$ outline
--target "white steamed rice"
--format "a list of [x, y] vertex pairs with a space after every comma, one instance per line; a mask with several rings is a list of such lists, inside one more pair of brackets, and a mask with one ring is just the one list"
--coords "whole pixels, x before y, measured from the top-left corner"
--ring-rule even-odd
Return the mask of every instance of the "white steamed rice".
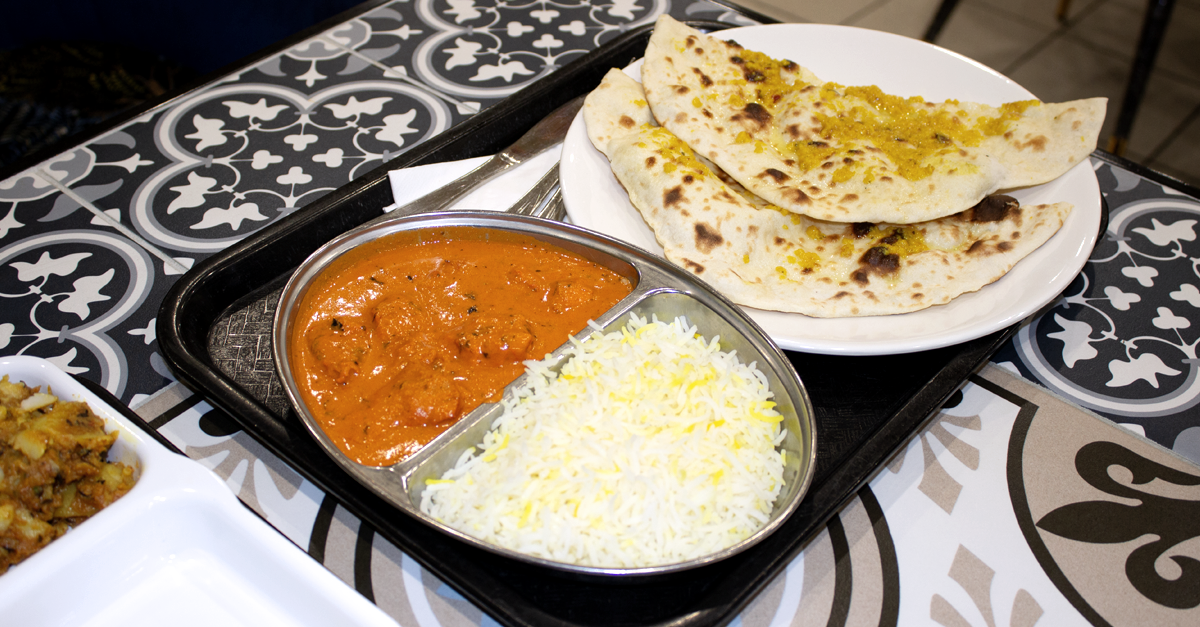
[[549, 371], [550, 360], [526, 362], [528, 381], [504, 401], [504, 410], [483, 440], [481, 452], [470, 448], [441, 479], [427, 481], [420, 510], [450, 526], [494, 544], [549, 560], [597, 567], [632, 568], [677, 563], [712, 554], [745, 539], [766, 523], [783, 483], [784, 452], [777, 449], [785, 434], [764, 374], [718, 348], [718, 337], [707, 343], [683, 317], [668, 323], [631, 316], [628, 325], [615, 333], [596, 332], [582, 342], [574, 339], [560, 374]]

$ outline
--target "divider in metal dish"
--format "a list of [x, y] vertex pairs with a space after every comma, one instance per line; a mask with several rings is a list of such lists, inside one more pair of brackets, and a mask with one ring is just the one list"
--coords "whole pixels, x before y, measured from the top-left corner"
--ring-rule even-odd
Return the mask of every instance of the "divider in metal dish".
[[[495, 212], [460, 211], [422, 214], [346, 233], [318, 249], [297, 269], [283, 291], [273, 326], [274, 357], [278, 373], [293, 407], [322, 449], [353, 477], [399, 509], [448, 534], [492, 552], [529, 563], [580, 574], [622, 576], [656, 575], [689, 569], [724, 559], [753, 545], [779, 527], [799, 504], [811, 481], [815, 464], [815, 436], [812, 404], [798, 376], [778, 347], [737, 307], [689, 273], [656, 256], [603, 235], [558, 222]], [[781, 447], [787, 451], [783, 486], [767, 524], [749, 537], [717, 553], [679, 563], [633, 568], [608, 568], [558, 562], [524, 554], [480, 540], [421, 513], [419, 504], [427, 479], [437, 478], [454, 465], [464, 450], [478, 444], [502, 411], [501, 404], [485, 404], [462, 417], [457, 423], [411, 457], [389, 467], [359, 465], [343, 453], [324, 432], [302, 401], [289, 364], [289, 337], [296, 309], [309, 284], [334, 260], [359, 245], [393, 233], [464, 227], [522, 234], [580, 255], [625, 277], [635, 286], [632, 292], [595, 321], [608, 332], [622, 327], [633, 312], [648, 319], [653, 315], [666, 322], [685, 315], [705, 338], [719, 337], [722, 350], [735, 350], [743, 363], [755, 362], [767, 377], [787, 433]], [[563, 364], [565, 345], [551, 354]], [[522, 383], [526, 375], [521, 375], [504, 392]], [[593, 332], [587, 328], [576, 336], [582, 339]]]

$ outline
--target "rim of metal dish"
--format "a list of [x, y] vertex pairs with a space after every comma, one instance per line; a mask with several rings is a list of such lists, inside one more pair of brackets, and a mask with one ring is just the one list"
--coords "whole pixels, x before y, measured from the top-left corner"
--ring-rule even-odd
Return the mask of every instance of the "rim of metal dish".
[[[583, 575], [632, 577], [663, 574], [692, 569], [726, 559], [749, 548], [779, 528], [796, 509], [812, 481], [815, 465], [816, 437], [812, 403], [802, 382], [778, 346], [739, 308], [682, 268], [640, 249], [592, 231], [547, 219], [487, 211], [445, 211], [415, 215], [343, 234], [320, 247], [299, 266], [282, 291], [272, 330], [274, 364], [287, 396], [305, 428], [327, 454], [350, 475], [397, 508], [439, 530], [485, 550], [531, 564]], [[420, 470], [437, 453], [466, 432], [490, 430], [490, 415], [498, 412], [498, 405], [486, 404], [461, 417], [460, 421], [412, 456], [392, 466], [379, 467], [360, 465], [344, 454], [321, 429], [301, 398], [290, 371], [288, 331], [297, 303], [310, 281], [335, 259], [359, 245], [384, 236], [406, 231], [463, 227], [489, 229], [526, 235], [575, 252], [586, 252], [627, 265], [635, 275], [633, 292], [595, 321], [602, 327], [627, 317], [639, 304], [673, 294], [694, 300], [727, 323], [769, 366], [768, 376], [784, 387], [775, 391], [777, 403], [781, 393], [787, 396], [799, 425], [798, 445], [803, 453], [790, 500], [765, 525], [741, 541], [712, 554], [677, 563], [636, 567], [603, 567], [561, 562], [533, 556], [484, 541], [447, 525], [425, 514], [411, 498], [411, 484]], [[526, 375], [522, 375], [505, 388], [521, 384]], [[587, 328], [576, 337], [591, 333]]]

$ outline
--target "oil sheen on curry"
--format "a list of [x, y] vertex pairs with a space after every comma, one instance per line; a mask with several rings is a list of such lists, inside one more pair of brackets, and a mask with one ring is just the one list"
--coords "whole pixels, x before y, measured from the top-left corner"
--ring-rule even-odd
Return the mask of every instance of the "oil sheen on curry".
[[411, 455], [481, 403], [498, 401], [504, 387], [523, 371], [523, 360], [543, 358], [633, 290], [630, 281], [611, 270], [569, 252], [524, 236], [462, 227], [395, 234], [359, 247], [338, 259], [312, 283], [299, 305], [289, 346], [293, 372], [307, 407], [338, 447], [357, 463], [375, 466], [392, 465]]

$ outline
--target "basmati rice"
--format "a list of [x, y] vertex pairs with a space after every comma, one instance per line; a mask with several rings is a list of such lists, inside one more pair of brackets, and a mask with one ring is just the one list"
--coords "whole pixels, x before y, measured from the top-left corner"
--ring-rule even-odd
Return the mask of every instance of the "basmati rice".
[[503, 412], [483, 439], [481, 452], [470, 448], [441, 479], [429, 480], [421, 500], [421, 510], [446, 524], [491, 543], [531, 555], [560, 562], [608, 568], [634, 568], [677, 563], [712, 554], [745, 539], [766, 523], [783, 483], [784, 452], [777, 450], [785, 435], [764, 373], [719, 348], [718, 337], [706, 342], [685, 319], [648, 322], [635, 314], [621, 331], [605, 334], [598, 330], [582, 342], [572, 338], [567, 361], [557, 374], [550, 370], [551, 359], [526, 362], [528, 381], [505, 399]]

